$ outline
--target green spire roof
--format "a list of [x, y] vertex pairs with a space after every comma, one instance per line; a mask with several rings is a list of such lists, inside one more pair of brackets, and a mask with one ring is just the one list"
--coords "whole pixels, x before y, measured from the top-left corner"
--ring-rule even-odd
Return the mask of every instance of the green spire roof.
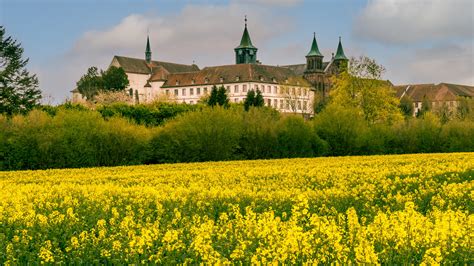
[[151, 53], [150, 43], [149, 40], [149, 36], [147, 36], [146, 52], [147, 53]]
[[307, 57], [312, 56], [323, 56], [320, 52], [318, 47], [315, 35], [315, 32], [314, 35], [313, 40], [310, 52], [307, 55]]
[[336, 54], [334, 58], [336, 60], [347, 60], [349, 59], [345, 56], [341, 42], [341, 37], [339, 37], [339, 42]]
[[252, 45], [251, 39], [249, 33], [247, 29], [247, 18], [245, 18], [245, 27], [242, 38], [240, 44], [236, 49], [241, 48], [255, 48], [256, 50], [256, 47]]

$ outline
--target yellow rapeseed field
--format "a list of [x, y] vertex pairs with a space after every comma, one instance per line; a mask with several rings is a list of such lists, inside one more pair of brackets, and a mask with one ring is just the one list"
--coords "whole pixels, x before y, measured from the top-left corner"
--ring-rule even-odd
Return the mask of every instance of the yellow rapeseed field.
[[0, 264], [49, 263], [86, 264], [176, 264], [217, 263], [222, 264], [313, 263], [428, 264], [474, 263], [474, 153], [384, 156], [266, 160], [100, 168], [35, 171], [0, 172]]

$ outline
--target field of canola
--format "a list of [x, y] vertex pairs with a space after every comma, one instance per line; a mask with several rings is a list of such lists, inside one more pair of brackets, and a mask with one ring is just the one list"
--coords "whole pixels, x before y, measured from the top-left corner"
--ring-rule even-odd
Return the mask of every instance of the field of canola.
[[0, 172], [0, 264], [73, 263], [141, 264], [252, 263], [320, 263], [337, 262], [341, 264], [356, 263], [401, 263], [405, 264], [472, 263], [474, 254], [474, 154], [470, 153], [409, 155], [245, 161], [121, 167], [35, 171]]

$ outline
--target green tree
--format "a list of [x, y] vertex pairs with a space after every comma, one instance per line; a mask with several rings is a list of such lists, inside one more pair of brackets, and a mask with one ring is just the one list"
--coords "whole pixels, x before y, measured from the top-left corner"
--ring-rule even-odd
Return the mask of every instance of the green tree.
[[39, 87], [38, 79], [35, 74], [30, 74], [26, 68], [29, 59], [22, 59], [23, 49], [20, 44], [9, 36], [5, 36], [5, 30], [3, 26], [0, 26], [0, 113], [10, 115], [18, 113], [25, 113], [38, 106], [41, 98], [41, 92], [38, 87]]
[[366, 121], [370, 124], [384, 122], [392, 123], [401, 119], [402, 117], [399, 107], [399, 100], [395, 97], [395, 93], [389, 82], [381, 80], [383, 74], [385, 69], [382, 65], [378, 65], [375, 61], [367, 57], [361, 57], [358, 59], [352, 58], [348, 71], [343, 72], [338, 75], [333, 77], [333, 88], [330, 94], [332, 104], [344, 107], [353, 107], [361, 110]]
[[413, 102], [410, 97], [406, 96], [403, 96], [400, 100], [400, 102], [399, 107], [403, 115], [407, 117], [412, 117], [414, 111]]
[[253, 106], [255, 101], [255, 91], [253, 90], [249, 90], [247, 93], [244, 103], [244, 107], [245, 111], [248, 111], [251, 105], [252, 106]]
[[214, 85], [211, 90], [211, 92], [207, 102], [209, 106], [214, 106], [218, 104], [218, 90], [217, 86]]
[[217, 102], [220, 106], [227, 107], [229, 106], [229, 99], [225, 88], [223, 87], [225, 86], [220, 86], [218, 90], [217, 97]]
[[456, 109], [456, 114], [459, 119], [463, 120], [467, 119], [473, 121], [474, 121], [474, 99], [465, 97], [460, 97], [458, 103], [458, 105]]
[[88, 99], [86, 100], [93, 100], [95, 95], [96, 95], [104, 88], [103, 83], [102, 77], [99, 74], [98, 68], [96, 67], [90, 67], [87, 71], [87, 73], [80, 78], [80, 79], [76, 84], [78, 91]]
[[431, 103], [427, 97], [425, 96], [424, 95], [421, 105], [421, 109], [417, 112], [416, 116], [418, 117], [422, 117], [424, 115], [428, 112], [430, 112], [432, 108]]
[[122, 91], [129, 86], [129, 81], [127, 76], [123, 68], [119, 67], [111, 66], [105, 71], [101, 71], [103, 83], [103, 90], [110, 91]]
[[257, 90], [256, 95], [255, 97], [253, 106], [258, 107], [263, 107], [265, 103], [264, 104], [264, 100], [260, 90]]

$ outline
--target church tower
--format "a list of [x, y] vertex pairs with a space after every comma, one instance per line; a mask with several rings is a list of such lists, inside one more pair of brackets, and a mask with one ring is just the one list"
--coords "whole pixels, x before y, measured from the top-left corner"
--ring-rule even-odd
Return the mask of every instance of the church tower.
[[338, 72], [340, 72], [347, 68], [348, 64], [348, 59], [344, 53], [344, 52], [341, 41], [341, 37], [339, 37], [339, 43], [337, 49], [337, 51], [335, 56], [333, 59], [336, 66], [337, 66]]
[[234, 49], [235, 50], [236, 60], [236, 64], [255, 64], [257, 61], [257, 50], [258, 50], [252, 43], [247, 28], [247, 19], [245, 16], [245, 27], [241, 41], [239, 46]]
[[147, 64], [150, 64], [151, 62], [152, 54], [150, 46], [149, 37], [148, 35], [147, 37], [147, 41], [145, 55], [145, 59]]
[[314, 32], [314, 34], [310, 52], [306, 55], [306, 68], [305, 72], [311, 73], [314, 72], [322, 72], [324, 71], [323, 66], [323, 58], [324, 56], [320, 53], [316, 39], [315, 34]]

